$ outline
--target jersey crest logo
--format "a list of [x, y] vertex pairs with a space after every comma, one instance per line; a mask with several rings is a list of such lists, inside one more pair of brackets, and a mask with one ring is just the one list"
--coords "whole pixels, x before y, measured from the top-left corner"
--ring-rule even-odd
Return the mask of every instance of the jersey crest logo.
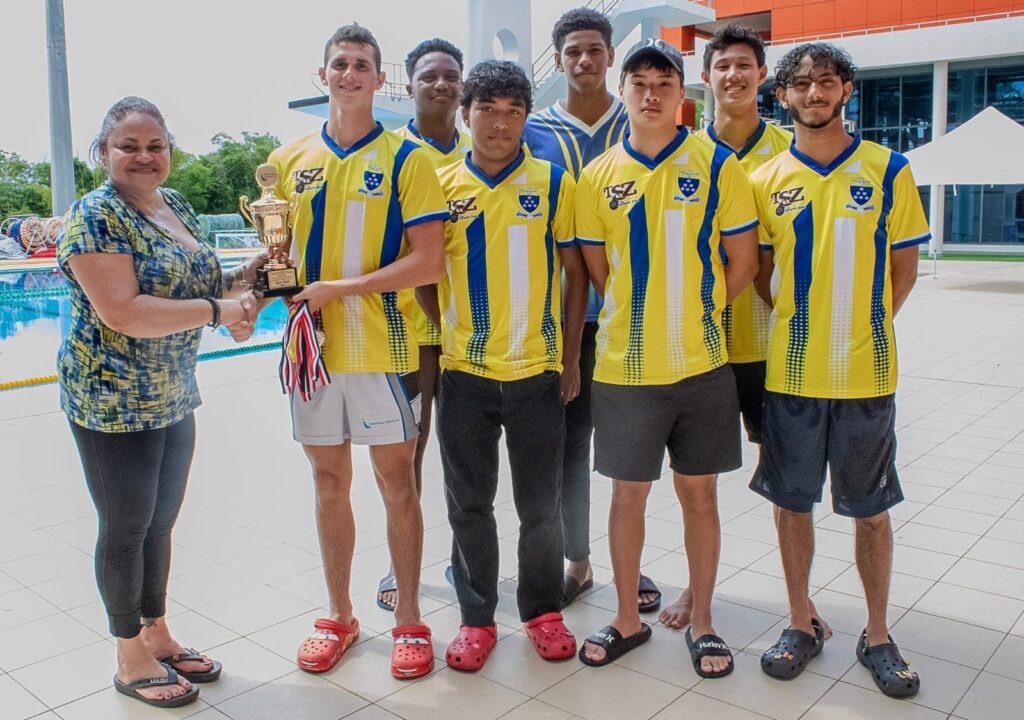
[[540, 202], [540, 195], [533, 189], [525, 188], [519, 191], [518, 200], [524, 212], [517, 212], [516, 217], [532, 219], [543, 215], [539, 210]]
[[677, 183], [680, 194], [674, 196], [673, 200], [680, 201], [684, 204], [692, 204], [700, 201], [700, 197], [695, 195], [701, 184], [701, 180], [698, 174], [688, 171], [683, 171], [677, 178]]
[[449, 221], [456, 224], [459, 220], [476, 217], [479, 213], [475, 204], [475, 195], [470, 197], [461, 199], [449, 200], [447, 202], [449, 213]]
[[632, 204], [636, 202], [635, 197], [637, 193], [635, 186], [636, 182], [631, 180], [607, 186], [603, 188], [603, 194], [609, 201], [609, 206], [611, 210], [615, 210], [622, 206]]
[[803, 192], [803, 186], [797, 186], [797, 187], [785, 189], [771, 193], [771, 200], [775, 205], [775, 214], [780, 217], [787, 212], [803, 209], [804, 205], [796, 206], [796, 203], [802, 203], [805, 199]]
[[370, 197], [378, 197], [383, 196], [384, 192], [382, 186], [384, 178], [384, 169], [379, 166], [370, 164], [363, 172], [364, 187], [358, 191]]
[[295, 182], [295, 193], [303, 193], [307, 188], [319, 189], [323, 182], [323, 176], [324, 168], [320, 167], [293, 171], [292, 175]]
[[860, 178], [852, 179], [849, 190], [851, 198], [855, 204], [847, 203], [846, 207], [859, 213], [874, 210], [876, 206], [869, 204], [873, 196], [874, 188], [866, 179]]

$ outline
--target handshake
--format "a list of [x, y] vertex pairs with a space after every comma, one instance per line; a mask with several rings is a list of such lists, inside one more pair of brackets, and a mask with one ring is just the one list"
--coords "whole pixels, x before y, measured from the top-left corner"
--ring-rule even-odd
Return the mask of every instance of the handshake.
[[276, 249], [269, 249], [238, 268], [229, 272], [234, 273], [229, 281], [225, 282], [225, 295], [228, 295], [233, 285], [237, 283], [244, 290], [240, 295], [226, 297], [220, 301], [220, 323], [227, 328], [235, 342], [244, 342], [252, 336], [258, 315], [263, 305], [263, 294], [253, 287], [257, 269], [271, 261], [286, 264], [291, 268], [292, 262], [287, 256], [282, 257]]

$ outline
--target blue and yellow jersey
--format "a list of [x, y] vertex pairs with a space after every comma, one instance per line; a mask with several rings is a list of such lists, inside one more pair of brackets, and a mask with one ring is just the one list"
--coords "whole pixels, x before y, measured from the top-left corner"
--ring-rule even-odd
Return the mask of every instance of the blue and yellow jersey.
[[[410, 120], [407, 125], [395, 130], [396, 134], [427, 149], [435, 170], [463, 159], [472, 148], [470, 136], [457, 130], [453, 143], [447, 147], [421, 135]], [[440, 345], [440, 332], [427, 317], [417, 303], [413, 302], [411, 306], [411, 318], [417, 343], [422, 346]], [[405, 293], [415, 293], [412, 289]]]
[[776, 392], [816, 398], [863, 398], [887, 395], [895, 392], [898, 371], [892, 320], [890, 251], [924, 244], [931, 236], [910, 166], [903, 156], [873, 143], [854, 138], [853, 143], [826, 168], [793, 147], [755, 171], [752, 177], [760, 217], [762, 249], [775, 252], [772, 291], [775, 306], [769, 347], [766, 389]]
[[[273, 152], [269, 160], [281, 172], [276, 194], [285, 199], [297, 195], [291, 252], [303, 285], [319, 280], [327, 281], [364, 275], [391, 263], [409, 251], [403, 232], [411, 226], [448, 217], [429, 153], [412, 143], [378, 126], [348, 149], [341, 148], [322, 130]], [[387, 292], [348, 297], [328, 304], [321, 310], [327, 338], [323, 355], [329, 372], [407, 372], [418, 368], [417, 346], [407, 316], [411, 311], [412, 293]]]
[[626, 140], [588, 165], [578, 183], [576, 206], [577, 242], [603, 246], [610, 266], [597, 340], [595, 381], [624, 385], [653, 385], [668, 384], [715, 369], [728, 360], [721, 318], [727, 299], [720, 237], [753, 229], [758, 224], [749, 180], [732, 152], [690, 134], [682, 127], [674, 140], [653, 160], [640, 154]]
[[575, 185], [571, 175], [554, 164], [521, 155], [497, 177], [491, 179], [473, 164], [471, 154], [464, 161], [443, 168], [438, 174], [451, 216], [445, 226], [446, 273], [439, 284], [439, 301], [442, 318], [442, 367], [502, 381], [520, 380], [549, 370], [561, 372], [560, 283], [561, 268], [557, 246], [572, 246], [575, 241], [573, 204]]
[[[559, 101], [545, 109], [530, 115], [525, 126], [523, 140], [529, 154], [534, 157], [548, 161], [565, 169], [576, 179], [587, 164], [610, 148], [623, 141], [628, 134], [628, 115], [623, 103], [615, 97], [607, 112], [593, 126], [588, 126], [567, 112]], [[601, 307], [601, 297], [590, 287], [586, 320], [590, 322], [597, 321]]]
[[[751, 285], [742, 291], [724, 311], [723, 322], [730, 362], [737, 363], [764, 362], [767, 356], [771, 309]], [[793, 137], [789, 131], [761, 120], [758, 129], [750, 138], [744, 147], [735, 154], [741, 166], [748, 175], [778, 154], [787, 150], [792, 143]], [[705, 130], [699, 131], [697, 135], [711, 140], [721, 147], [733, 150], [716, 136], [713, 125], [709, 125]]]

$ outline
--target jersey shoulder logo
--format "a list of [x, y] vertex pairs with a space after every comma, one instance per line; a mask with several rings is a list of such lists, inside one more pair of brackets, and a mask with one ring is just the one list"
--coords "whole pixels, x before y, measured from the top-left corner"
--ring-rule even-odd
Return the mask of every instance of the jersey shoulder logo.
[[318, 190], [323, 184], [323, 179], [324, 167], [317, 167], [319, 168], [300, 169], [293, 172], [292, 175], [295, 185], [295, 193], [302, 193], [308, 189]]
[[447, 201], [450, 222], [455, 223], [461, 220], [475, 217], [480, 214], [475, 204], [476, 196], [471, 196], [466, 198], [450, 200]]
[[775, 206], [775, 214], [780, 217], [789, 212], [800, 210], [806, 205], [803, 186], [798, 186], [777, 191], [770, 193], [771, 201]]
[[604, 196], [609, 202], [609, 206], [611, 210], [615, 210], [625, 205], [629, 205], [635, 203], [637, 199], [636, 181], [631, 180], [613, 184], [604, 187], [602, 190]]

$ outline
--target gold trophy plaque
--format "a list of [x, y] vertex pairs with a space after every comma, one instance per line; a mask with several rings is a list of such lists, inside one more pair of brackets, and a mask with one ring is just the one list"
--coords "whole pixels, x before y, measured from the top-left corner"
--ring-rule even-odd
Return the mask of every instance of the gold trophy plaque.
[[279, 260], [277, 254], [282, 246], [290, 240], [290, 222], [295, 210], [295, 203], [282, 200], [275, 196], [274, 190], [279, 178], [279, 172], [273, 164], [265, 163], [257, 167], [255, 173], [256, 181], [263, 191], [259, 199], [250, 203], [248, 197], [243, 195], [239, 199], [239, 208], [242, 215], [257, 231], [260, 243], [272, 251], [273, 257], [262, 267], [257, 270], [256, 288], [266, 297], [273, 297], [291, 295], [300, 291], [296, 269]]

